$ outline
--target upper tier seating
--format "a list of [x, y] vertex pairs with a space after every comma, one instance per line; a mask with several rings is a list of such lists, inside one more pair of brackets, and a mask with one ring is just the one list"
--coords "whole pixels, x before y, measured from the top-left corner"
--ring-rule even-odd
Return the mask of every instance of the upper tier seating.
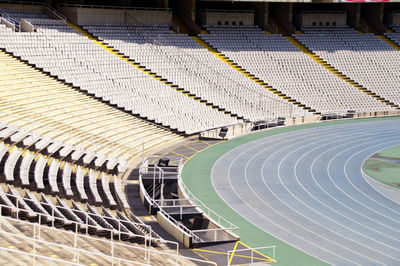
[[[111, 158], [117, 158], [128, 162], [141, 154], [143, 141], [146, 150], [166, 142], [182, 139], [181, 137], [159, 128], [90, 98], [28, 66], [3, 52], [0, 52], [0, 113], [4, 120], [22, 129], [30, 130], [47, 137], [77, 148], [77, 151], [73, 154], [74, 158], [79, 157], [82, 152], [88, 151], [84, 158], [85, 162], [90, 160], [97, 152]], [[111, 168], [112, 160], [108, 160]]]
[[345, 81], [340, 79], [331, 73], [326, 69], [317, 63], [282, 36], [277, 34], [265, 34], [262, 30], [255, 26], [209, 26], [208, 31], [212, 34], [201, 34], [201, 37], [217, 49], [225, 54], [231, 59], [244, 67], [251, 73], [264, 80], [273, 87], [281, 91], [296, 100], [322, 113], [345, 113], [349, 110], [353, 110], [361, 112], [374, 110], [379, 111], [391, 110], [391, 108], [356, 89]]
[[386, 36], [399, 45], [400, 45], [400, 25], [390, 25], [390, 26], [393, 30], [395, 32], [391, 33], [385, 33]]
[[191, 134], [209, 129], [232, 124], [238, 124], [238, 120], [192, 99], [185, 95], [172, 89], [165, 84], [135, 68], [76, 31], [63, 22], [55, 20], [32, 20], [31, 22], [37, 28], [37, 32], [14, 32], [7, 28], [0, 28], [0, 47], [43, 69], [83, 90], [130, 112], [185, 133]]
[[387, 100], [391, 101], [396, 104], [400, 104], [400, 89], [398, 85], [400, 84], [400, 53], [384, 41], [371, 33], [367, 33], [361, 34], [349, 27], [308, 27], [304, 29], [304, 34], [296, 35], [296, 38], [327, 62], [341, 72], [357, 82], [361, 85]]
[[40, 11], [32, 10], [20, 10], [6, 9], [2, 9], [8, 16], [10, 18], [16, 21], [19, 21], [21, 18], [26, 19], [49, 19], [49, 17], [47, 15]]
[[174, 34], [167, 25], [88, 25], [83, 27], [95, 36], [112, 46], [142, 65], [176, 85], [204, 99], [251, 121], [270, 119], [275, 119], [280, 116], [288, 117], [311, 115], [304, 110], [285, 101], [224, 63], [186, 34]]

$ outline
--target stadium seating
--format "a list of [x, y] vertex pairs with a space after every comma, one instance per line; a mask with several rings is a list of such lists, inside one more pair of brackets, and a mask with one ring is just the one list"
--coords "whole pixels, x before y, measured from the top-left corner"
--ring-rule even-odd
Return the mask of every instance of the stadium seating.
[[[55, 221], [61, 219], [67, 230], [71, 228], [71, 223], [79, 223], [80, 228], [84, 233], [89, 231], [87, 222], [96, 229], [92, 233], [97, 235], [97, 227], [112, 230], [116, 236], [127, 240], [140, 239], [138, 236], [146, 234], [141, 227], [129, 221], [123, 214], [119, 213], [117, 217], [104, 207], [115, 209], [117, 206], [116, 202], [121, 202], [120, 210], [129, 207], [121, 186], [120, 177], [113, 176], [113, 186], [110, 187], [109, 172], [113, 170], [101, 166], [97, 169], [93, 161], [102, 156], [96, 155], [86, 164], [78, 160], [73, 160], [70, 154], [74, 153], [73, 149], [69, 149], [69, 153], [62, 155], [65, 146], [52, 140], [47, 140], [45, 145], [39, 145], [44, 138], [32, 132], [21, 134], [19, 129], [2, 121], [0, 131], [2, 152], [0, 162], [1, 174], [4, 178], [3, 183], [8, 183], [7, 188], [8, 194], [0, 187], [0, 203], [8, 207], [2, 209], [3, 214], [15, 216], [35, 222], [39, 220], [40, 216], [44, 216], [45, 222], [51, 222], [53, 226]], [[79, 204], [72, 201], [73, 212], [66, 202], [57, 196], [67, 196], [85, 202], [91, 218], [101, 222], [101, 224], [88, 222], [88, 214]], [[104, 222], [103, 216], [97, 212], [95, 206], [102, 206], [103, 213], [107, 215], [108, 223]], [[54, 205], [50, 199], [42, 192], [56, 196], [58, 206]], [[61, 180], [66, 176], [62, 173], [64, 165], [68, 165], [69, 179]], [[16, 186], [24, 186], [25, 198], [20, 195], [19, 191]], [[42, 200], [40, 204], [32, 190], [41, 193]], [[30, 161], [30, 165], [23, 162], [27, 154], [32, 154]], [[69, 190], [71, 194], [66, 195], [60, 192]], [[100, 192], [108, 197], [104, 199], [99, 196]], [[125, 167], [118, 167], [118, 171], [123, 172]], [[119, 233], [121, 228], [125, 230], [123, 234]], [[14, 137], [23, 135], [24, 139]], [[22, 165], [28, 170], [22, 171]], [[121, 227], [120, 222], [122, 218], [124, 222]], [[52, 149], [56, 143], [58, 148]], [[130, 231], [125, 227], [129, 224]]]
[[[4, 52], [0, 52], [0, 95], [1, 99], [0, 106], [0, 111], [4, 120], [22, 129], [29, 129], [48, 138], [52, 138], [69, 146], [76, 146], [76, 151], [71, 155], [77, 157], [86, 150], [83, 160], [87, 163], [98, 153], [108, 156], [110, 164], [116, 158], [127, 162], [133, 159], [141, 153], [143, 141], [145, 145], [145, 150], [168, 141], [180, 140], [180, 137], [165, 130], [156, 127], [83, 95], [70, 87], [55, 80], [17, 60]], [[45, 145], [46, 138], [45, 138], [35, 145]], [[24, 164], [28, 164], [31, 157], [28, 157]]]
[[390, 33], [386, 33], [384, 34], [398, 45], [400, 45], [400, 25], [390, 25], [391, 29], [392, 28], [394, 32]]
[[290, 117], [311, 115], [302, 109], [291, 105], [227, 65], [201, 46], [186, 34], [175, 34], [170, 30], [168, 25], [110, 25], [85, 25], [84, 28], [98, 38], [155, 73], [190, 92], [233, 113], [252, 121], [274, 119], [280, 116]]
[[[36, 265], [51, 265], [52, 260], [56, 259], [61, 261], [53, 261], [53, 265], [68, 265], [72, 263], [79, 263], [79, 265], [110, 265], [114, 264], [125, 265], [148, 264], [161, 265], [176, 265], [176, 255], [164, 248], [158, 248], [148, 247], [146, 250], [143, 246], [136, 243], [128, 243], [116, 240], [111, 241], [106, 239], [82, 234], [77, 235], [73, 232], [62, 230], [52, 227], [48, 227], [44, 225], [33, 224], [19, 219], [15, 219], [8, 217], [1, 217], [0, 236], [0, 261], [2, 264], [23, 265], [31, 264], [34, 260], [32, 256], [41, 256], [35, 258]], [[195, 265], [183, 257], [178, 257], [180, 265]]]
[[400, 95], [397, 88], [400, 81], [399, 71], [400, 65], [400, 55], [398, 51], [382, 40], [373, 34], [367, 33], [361, 34], [349, 27], [308, 27], [304, 29], [304, 34], [296, 35], [296, 38], [311, 50], [337, 69], [357, 82], [378, 95], [398, 105], [400, 102]]
[[277, 34], [265, 34], [262, 30], [255, 26], [208, 26], [208, 30], [211, 34], [200, 34], [202, 38], [214, 47], [222, 52], [235, 62], [244, 67], [251, 73], [261, 78], [273, 87], [278, 89], [287, 95], [316, 110], [321, 113], [345, 113], [349, 110], [355, 110], [359, 112], [363, 112], [372, 110], [379, 111], [385, 111], [394, 109], [365, 94], [334, 75], [315, 62], [309, 57], [297, 48], [281, 35]]
[[212, 128], [238, 123], [238, 120], [190, 98], [174, 90], [150, 76], [124, 62], [70, 27], [62, 20], [30, 20], [38, 32], [13, 32], [9, 29], [0, 28], [0, 47], [27, 61], [90, 94], [94, 95], [102, 100], [132, 113], [185, 133], [191, 134]]

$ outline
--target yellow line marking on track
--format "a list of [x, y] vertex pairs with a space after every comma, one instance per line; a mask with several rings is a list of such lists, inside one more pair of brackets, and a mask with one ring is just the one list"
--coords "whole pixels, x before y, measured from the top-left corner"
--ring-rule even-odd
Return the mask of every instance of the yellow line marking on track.
[[234, 248], [228, 263], [228, 266], [232, 264], [231, 263], [233, 259], [235, 252], [240, 241], [237, 241], [235, 244]]
[[243, 241], [237, 241], [241, 244], [247, 248], [255, 250], [253, 251], [264, 257], [273, 262], [277, 262], [277, 260], [275, 260], [272, 258], [266, 255], [255, 249], [254, 249], [248, 245], [242, 242]]
[[[209, 250], [197, 249], [193, 249], [193, 250], [201, 252], [211, 253], [216, 254], [227, 255], [227, 253], [225, 252], [221, 252]], [[254, 260], [268, 261], [271, 262], [271, 259], [263, 258], [255, 258], [253, 257]], [[236, 255], [238, 254], [234, 255], [235, 257], [248, 258], [252, 258], [251, 256], [243, 255]]]

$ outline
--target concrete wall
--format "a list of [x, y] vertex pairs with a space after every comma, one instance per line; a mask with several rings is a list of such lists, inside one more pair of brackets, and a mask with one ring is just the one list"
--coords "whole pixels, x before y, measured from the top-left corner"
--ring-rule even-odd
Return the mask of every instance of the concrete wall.
[[27, 32], [33, 32], [34, 30], [34, 26], [29, 22], [24, 19], [21, 19], [20, 22], [20, 27], [22, 31]]
[[397, 13], [393, 13], [392, 16], [392, 20], [391, 24], [400, 24], [400, 12], [395, 12]]
[[87, 24], [97, 23], [112, 24], [170, 24], [172, 19], [172, 15], [171, 11], [163, 10], [119, 9], [95, 8], [69, 7], [60, 7], [59, 11], [67, 17], [73, 23], [82, 25]]
[[192, 237], [188, 234], [176, 226], [165, 216], [160, 212], [157, 212], [157, 221], [160, 226], [166, 231], [170, 234], [178, 241], [184, 244], [186, 247], [191, 248], [192, 246]]
[[15, 25], [11, 23], [5, 19], [4, 18], [0, 18], [0, 21], [1, 23], [6, 25], [6, 27], [11, 28], [14, 32], [15, 30]]
[[356, 29], [359, 29], [360, 20], [361, 10], [361, 6], [358, 2], [357, 4], [348, 3], [346, 4], [342, 4], [343, 9], [346, 10], [347, 14], [347, 25]]
[[206, 25], [254, 25], [254, 13], [252, 12], [248, 12], [214, 11], [210, 11], [204, 10], [206, 11], [201, 11], [200, 16], [200, 20], [201, 24]]
[[75, 24], [78, 24], [78, 15], [77, 8], [71, 7], [61, 7], [57, 10], [60, 12], [65, 16], [66, 16], [68, 20]]
[[33, 5], [14, 4], [4, 3], [0, 3], [0, 8], [3, 9], [7, 9], [24, 10], [41, 11], [43, 10], [43, 6], [41, 5]]
[[362, 17], [367, 21], [374, 32], [377, 33], [381, 34], [385, 32], [386, 32], [386, 27], [383, 22], [384, 16], [384, 4], [382, 3], [368, 3], [370, 4], [363, 5], [361, 9]]
[[266, 29], [269, 25], [269, 4], [267, 3], [253, 3], [252, 5], [254, 13], [255, 18], [254, 21], [256, 25], [263, 29]]
[[313, 13], [306, 12], [301, 14], [300, 15], [300, 26], [330, 26], [334, 25], [339, 26], [346, 26], [347, 16], [345, 12], [337, 13], [328, 13], [324, 12], [318, 13]]

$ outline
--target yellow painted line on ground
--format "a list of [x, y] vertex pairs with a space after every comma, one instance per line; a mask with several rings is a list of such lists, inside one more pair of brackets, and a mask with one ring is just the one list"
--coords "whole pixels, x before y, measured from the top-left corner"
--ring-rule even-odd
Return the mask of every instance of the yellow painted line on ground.
[[252, 249], [258, 254], [264, 257], [273, 262], [277, 262], [277, 260], [275, 260], [272, 258], [266, 255], [255, 249], [254, 249], [248, 245], [242, 242], [243, 241], [238, 241], [238, 242], [247, 248]]
[[126, 183], [131, 184], [139, 184], [139, 180], [127, 180]]
[[154, 217], [152, 216], [141, 216], [140, 218], [145, 221], [154, 221]]
[[199, 152], [201, 151], [187, 145], [184, 145], [186, 146], [182, 146], [188, 148], [197, 152]]
[[228, 266], [232, 264], [231, 263], [233, 259], [235, 252], [240, 241], [237, 241], [235, 244], [234, 248], [228, 263]]
[[[215, 254], [228, 255], [227, 252], [222, 252], [209, 250], [197, 249], [193, 249], [193, 250], [201, 252], [211, 253]], [[271, 262], [271, 260], [266, 258], [254, 258], [253, 256], [253, 261], [254, 260], [258, 260]], [[239, 255], [237, 254], [233, 256], [237, 257], [246, 258], [247, 258], [251, 259], [252, 257], [251, 256], [243, 255]]]
[[203, 259], [207, 261], [211, 261], [211, 260], [199, 253], [194, 250], [192, 250], [193, 252]]
[[[213, 144], [211, 144], [204, 142], [209, 146], [202, 150], [203, 152], [204, 150], [209, 148], [221, 142], [217, 142]], [[185, 164], [197, 154], [199, 153], [196, 153], [194, 154], [188, 158], [187, 159], [184, 163]]]
[[190, 158], [190, 157], [180, 154], [174, 151], [170, 151], [170, 152], [182, 157], [186, 158]]
[[216, 254], [227, 255], [227, 253], [225, 252], [214, 251], [210, 250], [198, 249], [193, 249], [193, 250], [201, 252], [211, 253]]
[[212, 146], [212, 144], [210, 144], [207, 142], [203, 140], [198, 140], [200, 141], [208, 145], [208, 146]]

